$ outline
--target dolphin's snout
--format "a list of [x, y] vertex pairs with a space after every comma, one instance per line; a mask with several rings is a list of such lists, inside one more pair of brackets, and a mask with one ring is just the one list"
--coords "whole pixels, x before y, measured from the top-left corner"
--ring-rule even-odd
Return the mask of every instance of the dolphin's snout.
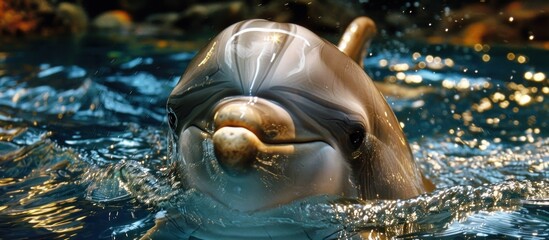
[[233, 172], [245, 172], [251, 165], [256, 156], [258, 148], [262, 144], [254, 133], [245, 128], [239, 127], [223, 127], [215, 132], [212, 138], [213, 138], [214, 149], [216, 156], [225, 168], [225, 170]]
[[235, 173], [242, 173], [250, 169], [258, 156], [281, 154], [291, 154], [294, 147], [289, 143], [295, 139], [295, 126], [288, 112], [281, 107], [267, 100], [255, 97], [238, 97], [223, 101], [215, 108], [214, 123], [215, 131], [212, 137], [216, 156], [218, 160], [227, 171]]
[[292, 118], [286, 110], [273, 102], [257, 97], [237, 97], [223, 101], [215, 107], [214, 123], [215, 131], [226, 126], [241, 127], [245, 128], [252, 132], [262, 141], [268, 143], [292, 142], [295, 138], [295, 127]]

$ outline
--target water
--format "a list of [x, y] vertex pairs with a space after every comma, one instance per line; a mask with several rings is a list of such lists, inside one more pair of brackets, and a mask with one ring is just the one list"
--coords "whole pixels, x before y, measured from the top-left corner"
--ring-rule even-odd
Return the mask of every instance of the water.
[[325, 196], [308, 199], [265, 212], [243, 215], [225, 208], [200, 193], [175, 186], [168, 178], [171, 169], [165, 163], [168, 156], [165, 100], [194, 53], [178, 41], [149, 39], [108, 39], [89, 36], [85, 38], [23, 41], [5, 40], [0, 46], [0, 236], [16, 239], [54, 238], [97, 239], [133, 239], [148, 235], [155, 237], [242, 237], [243, 232], [220, 231], [220, 226], [235, 226], [272, 237], [296, 236], [318, 238], [358, 238], [358, 232], [370, 237], [395, 236], [406, 239], [474, 238], [487, 239], [549, 239], [549, 135], [547, 123], [549, 104], [547, 50], [523, 47], [477, 45], [473, 47], [428, 44], [409, 41], [377, 39], [366, 63], [367, 72], [379, 82], [410, 140], [416, 158], [425, 174], [438, 188], [435, 192], [407, 200], [362, 202], [350, 199], [335, 199]]

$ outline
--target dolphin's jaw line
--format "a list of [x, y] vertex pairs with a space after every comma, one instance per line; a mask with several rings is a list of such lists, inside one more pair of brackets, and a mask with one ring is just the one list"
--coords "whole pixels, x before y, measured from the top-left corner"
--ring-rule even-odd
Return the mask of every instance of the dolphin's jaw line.
[[[188, 129], [195, 129], [206, 140], [212, 142], [214, 152], [219, 164], [220, 157], [228, 157], [227, 161], [236, 161], [240, 160], [249, 161], [250, 167], [256, 169], [266, 164], [270, 166], [275, 163], [269, 157], [276, 156], [288, 156], [294, 154], [296, 150], [308, 148], [311, 149], [316, 145], [320, 145], [329, 147], [333, 149], [330, 143], [321, 139], [307, 139], [300, 141], [296, 139], [293, 141], [275, 142], [277, 143], [264, 142], [250, 130], [244, 127], [236, 126], [225, 126], [215, 131], [208, 131], [196, 125], [190, 125], [188, 128], [183, 130], [183, 132]], [[228, 170], [229, 178], [236, 181], [242, 175], [234, 175]], [[221, 145], [225, 148], [219, 147], [215, 147]], [[230, 144], [230, 147], [223, 144]], [[222, 167], [223, 171], [227, 169]], [[234, 164], [239, 165], [236, 163], [229, 163]]]
[[[290, 139], [282, 141], [273, 141], [258, 139], [263, 143], [269, 145], [278, 145], [282, 146], [289, 145], [294, 145], [314, 143], [323, 143], [331, 146], [332, 144], [324, 140], [320, 137], [316, 137], [310, 138], [312, 137], [304, 138], [297, 137], [294, 139]], [[214, 134], [220, 129], [208, 129], [203, 127], [198, 124], [191, 124], [186, 128], [181, 130], [182, 132], [186, 130], [192, 128], [198, 129], [201, 133], [208, 136], [208, 138], [212, 139]], [[253, 129], [248, 128], [247, 126], [235, 125], [227, 125], [223, 127], [241, 128], [245, 129], [255, 134]], [[259, 139], [261, 137], [256, 135]]]
[[219, 129], [213, 134], [212, 138], [214, 146], [215, 154], [218, 160], [227, 172], [245, 172], [250, 169], [256, 161], [260, 162], [265, 155], [286, 155], [293, 154], [295, 150], [293, 144], [266, 144], [258, 138], [258, 136], [247, 128], [239, 127], [224, 126]]

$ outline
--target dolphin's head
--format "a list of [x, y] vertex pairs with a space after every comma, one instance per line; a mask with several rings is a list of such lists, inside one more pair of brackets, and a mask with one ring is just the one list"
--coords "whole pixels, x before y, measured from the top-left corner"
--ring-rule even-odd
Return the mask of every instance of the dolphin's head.
[[[243, 211], [253, 211], [273, 207], [310, 196], [321, 195], [333, 195], [347, 197], [385, 197], [404, 196], [416, 195], [419, 190], [408, 191], [404, 185], [391, 190], [383, 189], [392, 183], [400, 183], [409, 180], [400, 174], [410, 172], [415, 173], [415, 165], [398, 163], [404, 158], [411, 160], [409, 148], [397, 121], [384, 99], [361, 68], [333, 45], [300, 26], [259, 20], [250, 20], [235, 24], [222, 32], [197, 54], [168, 99], [169, 120], [176, 144], [177, 154], [171, 158], [188, 187], [197, 189], [231, 208]], [[393, 157], [385, 167], [381, 158]], [[391, 174], [389, 168], [399, 168]], [[390, 156], [384, 153], [390, 149]]]

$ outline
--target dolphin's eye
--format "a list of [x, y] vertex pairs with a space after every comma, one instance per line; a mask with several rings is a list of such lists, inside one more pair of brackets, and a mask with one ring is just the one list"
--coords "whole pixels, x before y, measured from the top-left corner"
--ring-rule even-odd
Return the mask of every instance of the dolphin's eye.
[[351, 130], [349, 136], [350, 143], [353, 150], [357, 150], [362, 144], [364, 140], [365, 135], [365, 131], [363, 127], [364, 126], [358, 125], [356, 126], [354, 126]]
[[172, 129], [175, 129], [177, 126], [177, 117], [173, 111], [174, 110], [169, 109], [168, 117], [168, 121], [169, 125]]

